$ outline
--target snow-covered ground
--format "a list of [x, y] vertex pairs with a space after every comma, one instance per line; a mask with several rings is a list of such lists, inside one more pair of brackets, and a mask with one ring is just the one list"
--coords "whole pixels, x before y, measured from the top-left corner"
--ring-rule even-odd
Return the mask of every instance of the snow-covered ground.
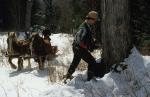
[[[59, 82], [50, 82], [50, 75], [51, 71], [53, 68], [49, 69], [49, 66], [53, 66], [56, 65], [60, 68], [59, 66], [66, 66], [70, 65], [73, 56], [72, 54], [72, 50], [71, 45], [73, 40], [72, 35], [70, 38], [70, 35], [66, 34], [52, 34], [51, 39], [52, 45], [57, 45], [59, 50], [57, 54], [59, 56], [57, 57], [51, 61], [45, 63], [46, 67], [44, 71], [38, 70], [38, 66], [36, 64], [32, 59], [31, 61], [32, 65], [32, 69], [27, 69], [27, 64], [26, 60], [24, 63], [25, 65], [24, 67], [25, 69], [21, 71], [17, 72], [16, 70], [12, 70], [9, 65], [6, 58], [1, 55], [0, 60], [0, 97], [150, 97], [150, 56], [141, 56], [138, 51], [134, 47], [132, 50], [130, 56], [126, 59], [124, 60], [123, 64], [128, 64], [128, 69], [125, 70], [120, 73], [111, 72], [105, 75], [102, 79], [92, 80], [88, 82], [86, 80], [86, 71], [81, 72], [77, 71], [75, 72], [74, 76], [76, 76], [73, 80], [66, 85], [63, 84], [58, 81]], [[8, 38], [4, 35], [5, 36], [0, 36], [0, 48], [2, 49], [6, 49], [7, 45], [6, 44], [6, 38]], [[98, 60], [100, 57], [100, 51], [96, 51], [94, 55]], [[14, 59], [13, 62], [16, 62], [16, 59]], [[57, 67], [53, 69], [55, 69], [56, 71]], [[64, 71], [66, 70], [65, 68]]]

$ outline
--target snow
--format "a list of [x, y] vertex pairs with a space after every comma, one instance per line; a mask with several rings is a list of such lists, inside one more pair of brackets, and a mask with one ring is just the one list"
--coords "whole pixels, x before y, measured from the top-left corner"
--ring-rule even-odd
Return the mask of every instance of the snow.
[[[21, 71], [12, 70], [9, 65], [8, 62], [7, 58], [5, 58], [1, 53], [0, 62], [0, 97], [150, 97], [150, 56], [143, 56], [138, 52], [136, 48], [133, 48], [129, 57], [125, 59], [124, 60], [123, 64], [127, 64], [128, 68], [120, 73], [110, 72], [106, 74], [103, 78], [97, 78], [97, 80], [86, 81], [87, 76], [86, 74], [86, 70], [84, 71], [76, 71], [74, 74], [75, 78], [65, 85], [58, 81], [51, 82], [49, 78], [49, 73], [57, 73], [52, 71], [53, 68], [56, 72], [58, 70], [61, 76], [62, 75], [63, 75], [62, 71], [64, 70], [66, 72], [62, 67], [65, 66], [69, 66], [73, 58], [72, 47], [71, 47], [73, 39], [71, 35], [65, 34], [52, 34], [51, 37], [51, 41], [52, 45], [57, 45], [59, 50], [57, 54], [58, 56], [54, 59], [52, 61], [46, 62], [46, 66], [45, 70], [38, 70], [38, 65], [37, 67], [36, 63], [32, 60], [31, 59], [32, 69], [28, 69], [27, 66], [27, 61], [24, 62], [25, 65], [23, 70]], [[2, 51], [7, 48], [6, 41], [7, 36], [5, 35], [1, 35], [0, 38], [0, 47]], [[97, 60], [100, 58], [100, 51], [98, 50], [93, 53]], [[59, 67], [54, 67], [50, 69], [49, 70], [50, 66], [54, 66], [56, 65]], [[13, 62], [16, 63], [17, 59], [14, 59]]]
[[[58, 63], [56, 64], [66, 65], [70, 64], [73, 57], [72, 53], [72, 49], [71, 44], [72, 46], [73, 39], [71, 35], [63, 34], [54, 34], [50, 36], [52, 45], [57, 45], [58, 47], [59, 52], [57, 53], [58, 55], [58, 57], [50, 63], [54, 64], [56, 62]], [[60, 60], [58, 61], [55, 60]]]
[[[89, 82], [85, 81], [86, 79], [86, 77], [82, 77], [83, 75], [77, 76], [74, 80], [73, 78], [72, 82], [68, 85], [76, 87], [78, 89], [84, 89], [86, 97], [150, 97], [150, 75], [149, 70], [150, 60], [150, 56], [141, 56], [137, 50], [135, 48], [132, 49], [132, 54], [128, 57], [130, 58], [125, 59], [123, 63], [126, 64], [128, 64], [128, 69], [125, 70], [120, 73], [111, 72], [107, 74], [102, 78], [96, 81], [92, 80]], [[81, 80], [81, 76], [82, 78]], [[80, 80], [82, 81], [79, 81]]]

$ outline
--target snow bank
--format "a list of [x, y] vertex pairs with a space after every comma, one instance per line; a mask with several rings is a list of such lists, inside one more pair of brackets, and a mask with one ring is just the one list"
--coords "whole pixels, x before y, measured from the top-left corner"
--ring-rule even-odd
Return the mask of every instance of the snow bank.
[[[64, 84], [58, 82], [56, 83], [52, 83], [48, 81], [48, 74], [49, 72], [47, 68], [43, 71], [38, 70], [37, 66], [32, 60], [32, 68], [31, 70], [27, 69], [25, 69], [19, 72], [12, 70], [8, 64], [7, 59], [6, 57], [1, 58], [0, 67], [0, 97], [150, 97], [150, 56], [141, 56], [138, 51], [134, 48], [133, 48], [131, 53], [129, 57], [125, 59], [123, 63], [128, 65], [128, 69], [125, 70], [120, 73], [111, 72], [107, 74], [102, 78], [96, 80], [86, 81], [86, 71], [81, 72], [77, 71], [73, 74], [76, 76], [71, 82], [66, 85], [62, 85]], [[51, 39], [52, 45], [57, 45], [59, 50], [57, 54], [58, 54], [58, 57], [57, 57], [49, 63], [56, 65], [68, 65], [71, 63], [73, 55], [72, 54], [72, 49], [71, 47], [73, 39], [70, 35], [64, 34], [52, 34]], [[0, 45], [1, 49], [7, 47], [6, 42], [6, 36], [0, 36]], [[98, 60], [100, 53], [100, 52], [96, 51], [95, 55]]]
[[54, 47], [54, 45], [58, 46], [58, 50], [59, 50], [57, 53], [58, 57], [57, 57], [53, 60], [51, 62], [51, 64], [59, 65], [57, 64], [62, 65], [70, 65], [71, 61], [73, 57], [72, 46], [73, 39], [71, 35], [65, 34], [52, 34], [50, 38], [51, 38], [51, 43]]
[[[63, 86], [57, 83], [58, 84], [56, 84], [49, 82], [49, 70], [47, 67], [44, 71], [38, 70], [38, 67], [36, 63], [31, 60], [32, 69], [27, 69], [27, 64], [26, 60], [24, 63], [25, 67], [22, 71], [17, 72], [16, 70], [12, 70], [9, 65], [8, 62], [7, 58], [6, 58], [2, 56], [1, 58], [0, 65], [0, 97], [84, 97], [83, 91], [79, 89], [75, 89], [74, 87], [67, 86]], [[54, 45], [58, 46], [58, 48], [59, 50], [57, 54], [59, 56], [57, 57], [53, 60], [50, 63], [54, 65], [68, 65], [71, 63], [72, 57], [72, 49], [71, 47], [73, 38], [66, 34], [53, 34], [51, 37], [51, 42], [54, 47]], [[6, 39], [7, 39], [7, 35], [2, 35], [4, 36], [0, 36], [0, 44], [1, 50], [6, 50], [7, 46]], [[15, 58], [12, 62], [17, 63], [17, 61]], [[22, 39], [22, 36], [18, 37]]]
[[97, 81], [93, 80], [92, 80], [89, 82], [86, 81], [86, 74], [79, 75], [71, 81], [72, 82], [68, 84], [71, 86], [73, 86], [77, 88], [78, 89], [83, 89], [84, 91], [85, 97], [150, 97], [150, 56], [141, 56], [138, 51], [134, 48], [132, 50], [131, 56], [130, 54], [129, 58], [125, 59], [123, 63], [126, 64], [128, 64], [128, 69], [125, 70], [120, 73], [111, 72], [105, 75], [102, 79], [98, 79]]
[[0, 49], [3, 50], [7, 48], [7, 40], [6, 42], [7, 38], [7, 35], [0, 35]]

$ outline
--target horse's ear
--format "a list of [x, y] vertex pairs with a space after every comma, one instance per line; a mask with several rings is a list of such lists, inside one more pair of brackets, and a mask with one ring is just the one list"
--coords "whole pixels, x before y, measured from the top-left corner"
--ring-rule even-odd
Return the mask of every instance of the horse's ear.
[[31, 34], [31, 37], [34, 37], [38, 35], [38, 33], [34, 32]]
[[16, 37], [16, 33], [14, 32], [9, 32], [8, 36], [9, 34], [9, 37], [14, 37], [12, 38]]

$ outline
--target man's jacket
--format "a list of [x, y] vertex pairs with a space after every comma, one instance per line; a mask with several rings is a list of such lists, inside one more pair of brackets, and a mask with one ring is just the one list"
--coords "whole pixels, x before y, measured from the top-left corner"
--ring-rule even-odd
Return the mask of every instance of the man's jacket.
[[89, 49], [87, 50], [91, 49], [92, 46], [94, 41], [93, 42], [92, 32], [90, 26], [85, 22], [83, 22], [80, 26], [78, 31], [75, 36], [74, 43], [76, 45], [82, 48]]

